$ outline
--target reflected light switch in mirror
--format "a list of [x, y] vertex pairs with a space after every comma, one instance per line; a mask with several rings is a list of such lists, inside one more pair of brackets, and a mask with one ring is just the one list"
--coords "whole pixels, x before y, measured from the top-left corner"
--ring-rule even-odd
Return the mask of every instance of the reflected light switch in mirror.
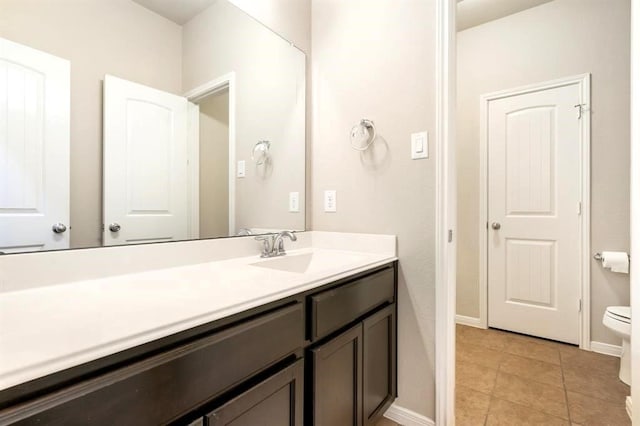
[[[83, 2], [81, 9], [72, 1], [55, 1], [56, 13], [34, 13], [28, 1], [0, 1], [0, 164], [0, 252], [11, 253], [213, 238], [235, 236], [242, 227], [263, 230], [270, 224], [277, 224], [277, 229], [302, 230], [310, 226], [305, 224], [305, 118], [307, 111], [304, 99], [309, 63], [300, 49], [230, 3], [263, 4], [267, 2], [240, 0], [134, 0], [146, 6], [131, 13], [131, 1], [96, 0]], [[67, 34], [82, 34], [87, 27], [91, 28], [92, 61], [71, 60], [66, 52], [80, 52], [87, 40]], [[260, 57], [269, 59], [267, 76], [256, 67], [257, 45]], [[263, 148], [270, 146], [271, 156], [251, 155], [256, 142]], [[162, 64], [138, 59], [162, 51]], [[85, 114], [85, 104], [101, 106], [100, 110]], [[289, 213], [289, 192], [297, 191], [297, 205], [294, 199]], [[30, 200], [39, 200], [37, 215], [32, 214]], [[60, 16], [72, 16], [60, 32]], [[79, 190], [91, 182], [91, 198]], [[5, 167], [5, 146], [9, 147], [11, 159]], [[110, 232], [110, 223], [122, 226], [119, 232]], [[115, 50], [113, 27], [117, 27], [117, 55]], [[11, 176], [9, 193], [4, 189], [7, 176]], [[72, 226], [69, 217], [88, 226]], [[17, 29], [6, 39], [4, 28]], [[76, 85], [76, 81], [93, 81], [91, 85]], [[32, 28], [38, 28], [38, 38], [31, 35]], [[132, 271], [126, 263], [120, 273]], [[16, 280], [26, 280], [16, 271]], [[127, 76], [136, 82], [113, 76]], [[75, 164], [87, 165], [76, 171]], [[0, 281], [6, 272], [0, 269]]]
[[289, 195], [289, 212], [296, 213], [300, 211], [299, 204], [299, 192], [290, 192]]
[[237, 162], [237, 177], [240, 178], [244, 178], [246, 175], [246, 165], [245, 160], [241, 160]]

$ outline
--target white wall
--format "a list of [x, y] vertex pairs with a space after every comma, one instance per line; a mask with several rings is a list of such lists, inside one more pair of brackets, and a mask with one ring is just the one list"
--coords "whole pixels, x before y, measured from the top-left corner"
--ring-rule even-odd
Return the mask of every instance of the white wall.
[[[236, 229], [246, 228], [304, 229], [305, 151], [305, 55], [228, 2], [217, 2], [183, 26], [183, 88], [185, 92], [230, 72], [236, 73], [236, 160], [246, 160], [246, 178], [236, 178]], [[252, 150], [257, 141], [265, 139], [271, 141], [272, 167], [257, 166], [251, 159]], [[291, 214], [288, 210], [289, 192], [300, 192], [300, 212]]]
[[[599, 0], [556, 0], [532, 9], [458, 33], [458, 144], [457, 148], [458, 170], [458, 225], [459, 229], [457, 307], [458, 314], [477, 318], [479, 314], [478, 289], [479, 239], [478, 235], [479, 199], [479, 98], [482, 94], [583, 73], [592, 73], [592, 132], [591, 253], [606, 250], [629, 251], [629, 60], [630, 2], [626, 0], [607, 1]], [[600, 264], [592, 260], [591, 328], [592, 340], [612, 344], [622, 343], [601, 323], [604, 310], [611, 305], [629, 305], [629, 276], [604, 271]]]
[[[410, 133], [427, 129], [433, 137], [435, 126], [435, 28], [435, 2], [418, 0], [379, 0], [374, 2], [362, 0], [312, 0], [312, 40], [313, 108], [312, 183], [313, 230], [324, 230], [397, 234], [400, 263], [399, 284], [399, 394], [398, 405], [428, 417], [434, 418], [434, 241], [435, 167], [433, 146], [429, 160], [411, 161], [410, 156]], [[374, 119], [380, 137], [371, 150], [363, 155], [351, 149], [349, 143], [349, 129], [362, 118]], [[337, 189], [337, 213], [323, 212], [323, 191], [327, 189]]]
[[181, 27], [129, 0], [1, 0], [0, 5], [0, 36], [69, 60], [71, 64], [71, 224], [71, 248], [101, 246], [102, 202], [102, 81], [106, 73], [177, 94], [181, 92]]
[[294, 44], [303, 51], [309, 53], [311, 48], [311, 30], [310, 26], [311, 14], [311, 0], [228, 0], [232, 3], [256, 19]]

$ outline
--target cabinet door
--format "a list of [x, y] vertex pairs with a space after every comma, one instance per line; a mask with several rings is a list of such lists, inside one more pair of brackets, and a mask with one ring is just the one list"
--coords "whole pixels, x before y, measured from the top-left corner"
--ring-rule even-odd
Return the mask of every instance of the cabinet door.
[[313, 368], [313, 425], [318, 426], [362, 426], [362, 328], [360, 324], [324, 344], [312, 350]]
[[364, 421], [365, 425], [374, 425], [394, 400], [397, 394], [397, 383], [396, 378], [397, 374], [396, 351], [397, 344], [396, 333], [396, 320], [395, 303], [380, 311], [364, 320], [363, 325], [363, 397]]
[[207, 420], [207, 426], [253, 426], [257, 425], [268, 426], [303, 426], [303, 360], [300, 360], [228, 402], [206, 416]]

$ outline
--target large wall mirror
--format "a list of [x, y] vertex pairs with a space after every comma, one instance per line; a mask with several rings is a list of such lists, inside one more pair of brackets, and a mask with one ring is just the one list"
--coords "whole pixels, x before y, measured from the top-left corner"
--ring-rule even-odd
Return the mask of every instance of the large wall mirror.
[[300, 50], [226, 0], [0, 0], [0, 252], [5, 253], [169, 241], [253, 234], [281, 230], [305, 230], [305, 55]]

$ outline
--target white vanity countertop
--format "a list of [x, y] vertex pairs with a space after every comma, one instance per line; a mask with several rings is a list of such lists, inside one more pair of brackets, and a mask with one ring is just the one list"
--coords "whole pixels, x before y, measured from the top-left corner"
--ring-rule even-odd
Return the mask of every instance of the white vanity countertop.
[[103, 357], [323, 285], [347, 276], [396, 260], [395, 253], [351, 251], [309, 247], [288, 252], [287, 256], [275, 259], [303, 259], [308, 265], [304, 273], [292, 272], [251, 265], [263, 261], [256, 256], [244, 257], [118, 276], [0, 293], [0, 390]]

